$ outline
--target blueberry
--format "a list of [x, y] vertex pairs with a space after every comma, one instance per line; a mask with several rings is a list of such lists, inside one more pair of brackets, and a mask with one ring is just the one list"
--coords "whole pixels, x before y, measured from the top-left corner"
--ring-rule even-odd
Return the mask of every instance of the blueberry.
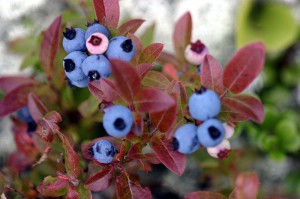
[[71, 87], [74, 87], [83, 88], [87, 87], [89, 82], [89, 78], [87, 77], [83, 78], [85, 79], [76, 80], [72, 80], [68, 78], [65, 79], [68, 81], [68, 85]]
[[223, 125], [220, 120], [214, 119], [210, 119], [208, 120], [207, 120], [199, 126], [197, 130], [197, 134], [200, 144], [206, 147], [212, 147], [216, 146], [222, 142], [225, 136], [225, 129]]
[[90, 150], [89, 151], [91, 156], [95, 159], [100, 163], [104, 163], [107, 164], [111, 162], [112, 162], [113, 159], [116, 152], [114, 145], [109, 141], [105, 140], [101, 140], [97, 142], [90, 148]]
[[221, 107], [221, 103], [220, 99], [218, 95], [215, 91], [208, 89], [202, 86], [200, 90], [196, 90], [196, 91], [189, 99], [188, 106], [189, 104], [189, 111], [192, 117], [195, 119], [203, 121], [215, 117], [220, 113]]
[[133, 115], [131, 111], [126, 107], [121, 105], [114, 105], [107, 108], [103, 118], [103, 125], [107, 133], [112, 136], [115, 137], [119, 138], [127, 135], [131, 129], [133, 124]]
[[94, 33], [98, 32], [103, 34], [108, 38], [110, 38], [110, 34], [108, 29], [104, 26], [99, 23], [99, 22], [95, 20], [93, 23], [89, 24], [89, 23], [87, 24], [88, 28], [86, 32], [85, 33], [85, 41], [88, 40], [89, 37]]
[[195, 151], [200, 147], [197, 135], [197, 127], [193, 124], [185, 124], [177, 129], [174, 135], [173, 143], [174, 149], [175, 150], [179, 151], [180, 153], [187, 154], [193, 153]]
[[63, 42], [63, 46], [66, 52], [69, 53], [73, 52], [74, 51], [84, 51], [86, 50], [85, 41], [85, 32], [83, 29], [79, 28], [66, 28], [66, 31], [62, 34], [64, 35]]
[[28, 123], [34, 121], [30, 114], [28, 106], [25, 106], [23, 107], [17, 111], [17, 115], [18, 119], [26, 123]]
[[203, 61], [205, 56], [206, 55], [208, 54], [208, 50], [206, 46], [199, 40], [198, 39], [195, 43], [191, 42], [190, 45], [187, 46], [185, 50], [185, 56], [186, 60], [192, 64], [197, 65], [202, 64]]
[[98, 80], [102, 77], [108, 77], [111, 73], [111, 68], [110, 63], [105, 56], [101, 55], [91, 55], [83, 61], [82, 66], [83, 73], [88, 77], [90, 81], [97, 80]]
[[98, 32], [97, 33], [93, 33], [86, 41], [86, 45], [88, 50], [91, 54], [102, 54], [107, 50], [109, 42], [107, 37], [103, 34]]
[[[74, 51], [67, 55], [64, 59], [63, 64], [66, 75], [70, 82], [79, 82], [83, 81], [84, 82], [87, 77], [83, 72], [81, 66], [84, 60], [88, 57], [84, 52], [78, 51]], [[73, 84], [76, 86], [76, 83]]]
[[109, 59], [113, 58], [117, 58], [128, 62], [134, 57], [136, 51], [136, 47], [133, 41], [130, 39], [126, 37], [122, 36], [117, 36], [113, 38], [110, 41], [106, 54]]

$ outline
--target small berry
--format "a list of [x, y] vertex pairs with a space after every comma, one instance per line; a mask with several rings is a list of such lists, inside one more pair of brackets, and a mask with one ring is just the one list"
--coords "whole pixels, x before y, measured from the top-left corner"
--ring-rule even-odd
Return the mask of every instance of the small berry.
[[113, 38], [110, 41], [106, 54], [109, 59], [113, 58], [117, 58], [128, 62], [134, 57], [136, 51], [136, 47], [133, 41], [130, 39], [126, 37], [122, 36], [117, 36]]
[[94, 33], [98, 32], [103, 34], [108, 38], [110, 38], [110, 34], [108, 29], [104, 26], [100, 24], [97, 20], [94, 20], [94, 22], [90, 24], [89, 22], [87, 25], [88, 29], [86, 30], [85, 35], [85, 41], [87, 41], [90, 36]]
[[[67, 55], [64, 59], [63, 64], [66, 75], [70, 82], [78, 82], [83, 81], [87, 78], [85, 74], [83, 72], [81, 66], [84, 60], [88, 57], [84, 52], [78, 51], [74, 51]], [[77, 83], [73, 84], [74, 85]]]
[[198, 149], [200, 145], [199, 144], [198, 138], [197, 135], [197, 127], [193, 124], [185, 124], [177, 129], [174, 135], [173, 144], [174, 150], [176, 150], [184, 154], [188, 154], [192, 153]]
[[197, 134], [200, 144], [204, 146], [205, 147], [212, 147], [217, 145], [222, 142], [225, 136], [225, 129], [223, 125], [219, 120], [215, 119], [210, 119], [203, 122], [199, 127], [198, 125]]
[[98, 80], [102, 77], [108, 77], [111, 73], [111, 68], [110, 63], [106, 57], [102, 55], [91, 55], [83, 61], [82, 66], [83, 73], [89, 78], [89, 81]]
[[102, 54], [107, 50], [109, 42], [107, 37], [103, 34], [98, 32], [97, 33], [93, 33], [86, 41], [86, 46], [88, 50], [91, 54]]
[[226, 123], [223, 123], [223, 125], [225, 129], [225, 138], [228, 139], [232, 137], [234, 133], [234, 128]]
[[108, 164], [108, 163], [112, 162], [113, 159], [116, 152], [115, 148], [113, 144], [107, 140], [101, 140], [97, 142], [89, 149], [89, 151], [90, 155], [100, 163]]
[[103, 125], [107, 133], [112, 136], [118, 138], [123, 137], [127, 135], [131, 129], [133, 124], [133, 115], [132, 113], [127, 107], [119, 105], [113, 105], [105, 109], [105, 113], [103, 119]]
[[215, 91], [208, 89], [202, 86], [200, 90], [196, 90], [195, 92], [189, 99], [188, 106], [189, 104], [189, 111], [192, 117], [195, 119], [203, 121], [215, 117], [220, 113], [221, 107], [221, 103], [220, 99], [218, 95]]
[[217, 158], [222, 159], [227, 157], [229, 152], [231, 151], [230, 148], [231, 148], [230, 145], [229, 141], [226, 139], [224, 139], [220, 144], [214, 147], [208, 147], [207, 150], [208, 154], [213, 157]]
[[62, 34], [64, 35], [63, 42], [63, 46], [66, 52], [69, 53], [73, 52], [74, 51], [84, 51], [86, 50], [85, 41], [85, 32], [83, 29], [79, 28], [66, 28], [66, 31]]
[[28, 135], [32, 135], [32, 134], [37, 128], [37, 123], [35, 122], [30, 114], [28, 106], [25, 106], [23, 107], [17, 111], [17, 115], [18, 119], [26, 123], [27, 125], [27, 132], [30, 134]]
[[190, 45], [187, 46], [185, 50], [185, 56], [186, 60], [192, 64], [197, 65], [202, 64], [203, 61], [205, 56], [206, 55], [208, 54], [208, 50], [206, 46], [199, 40], [198, 40], [194, 43], [191, 42]]
[[72, 87], [84, 88], [88, 86], [89, 81], [88, 77], [85, 76], [85, 78], [78, 80], [72, 80], [66, 77], [67, 82], [68, 80], [68, 84], [71, 88]]

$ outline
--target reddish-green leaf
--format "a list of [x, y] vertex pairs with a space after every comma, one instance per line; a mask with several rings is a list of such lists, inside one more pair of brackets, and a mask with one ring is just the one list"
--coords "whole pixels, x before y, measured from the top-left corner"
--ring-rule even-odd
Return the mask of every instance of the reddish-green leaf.
[[143, 117], [141, 113], [135, 111], [134, 114], [134, 124], [131, 130], [134, 134], [138, 136], [141, 135], [142, 131], [143, 133], [144, 126], [144, 122]]
[[154, 71], [149, 71], [143, 79], [142, 81], [142, 85], [146, 87], [152, 87], [161, 89], [165, 89], [169, 84], [170, 83], [168, 79], [160, 72]]
[[51, 79], [54, 66], [54, 60], [57, 54], [59, 48], [61, 32], [61, 16], [58, 16], [52, 23], [47, 30], [43, 32], [43, 39], [41, 44], [40, 53], [40, 58], [42, 67], [46, 75], [49, 80]]
[[127, 37], [129, 37], [134, 43], [136, 47], [136, 52], [132, 60], [131, 59], [131, 63], [134, 65], [137, 65], [139, 60], [140, 55], [143, 49], [143, 45], [138, 37], [137, 37], [133, 34], [132, 33], [128, 33]]
[[93, 0], [95, 12], [96, 12], [97, 19], [98, 19], [100, 23], [104, 24], [111, 28], [116, 28], [118, 24], [119, 20], [120, 13], [119, 12], [119, 0]]
[[28, 84], [32, 84], [36, 83], [35, 80], [34, 80], [31, 78], [19, 76], [3, 76], [5, 77], [0, 77], [0, 90], [5, 91], [3, 92], [8, 93], [10, 92], [18, 87], [23, 86]]
[[76, 152], [74, 150], [67, 138], [66, 139], [65, 135], [59, 132], [58, 131], [58, 136], [59, 136], [62, 142], [62, 145], [64, 149], [65, 153], [64, 152], [65, 161], [65, 165], [66, 171], [69, 177], [71, 177], [75, 179], [77, 179], [77, 178], [81, 172], [81, 170], [79, 164], [79, 159]]
[[67, 194], [66, 199], [78, 199], [79, 195], [75, 189], [75, 187], [67, 186]]
[[243, 173], [238, 175], [237, 180], [236, 178], [235, 188], [231, 194], [230, 193], [229, 199], [252, 199], [257, 198], [257, 196], [259, 188], [259, 179], [256, 173], [252, 172], [247, 172], [249, 173]]
[[168, 85], [168, 87], [166, 89], [167, 92], [171, 94], [173, 93], [176, 94], [176, 98], [181, 111], [183, 111], [184, 106], [187, 104], [187, 96], [185, 87], [184, 87], [180, 81], [174, 80]]
[[18, 175], [27, 168], [32, 165], [33, 161], [33, 159], [29, 157], [25, 154], [20, 151], [16, 151], [12, 153], [11, 153], [8, 158], [7, 161], [7, 166], [14, 174]]
[[150, 71], [153, 66], [152, 64], [139, 64], [136, 68], [137, 71], [141, 79], [143, 79], [148, 72]]
[[114, 171], [114, 167], [113, 169], [112, 165], [101, 170], [95, 174], [89, 177], [84, 183], [85, 187], [92, 191], [100, 191], [105, 189], [110, 186], [111, 183], [112, 173]]
[[178, 80], [179, 78], [178, 73], [176, 69], [172, 64], [168, 63], [166, 63], [165, 65], [164, 63], [163, 70], [162, 72], [166, 75], [170, 77], [170, 78], [174, 80]]
[[141, 90], [136, 97], [134, 101], [134, 103], [137, 107], [139, 111], [144, 112], [150, 113], [164, 111], [162, 110], [166, 110], [171, 107], [176, 103], [174, 99], [168, 94], [160, 90], [151, 88], [148, 88]]
[[127, 175], [129, 174], [122, 173], [120, 177], [119, 175], [116, 179], [116, 190], [118, 198], [119, 199], [150, 199], [153, 197], [149, 188], [142, 188], [141, 185], [136, 182], [131, 181]]
[[102, 78], [98, 81], [93, 81], [89, 83], [88, 87], [93, 96], [97, 98], [100, 101], [104, 100], [107, 101], [112, 101], [119, 97], [118, 92], [116, 89], [115, 83], [111, 80], [106, 78]]
[[54, 134], [60, 129], [58, 125], [56, 124], [62, 121], [60, 114], [54, 111], [52, 111], [48, 113], [39, 121], [38, 126], [36, 132], [38, 134], [42, 137], [42, 139], [46, 141], [47, 142], [51, 142], [53, 139]]
[[236, 94], [242, 92], [259, 74], [263, 68], [264, 63], [265, 59], [265, 48], [263, 43], [259, 42], [255, 42], [247, 45], [239, 50], [233, 57], [226, 66], [224, 70], [223, 77], [223, 85], [231, 92]]
[[160, 55], [158, 59], [158, 63], [159, 62], [162, 64], [170, 63], [171, 64], [178, 70], [181, 71], [184, 69], [183, 64], [173, 55], [167, 52], [163, 51]]
[[125, 35], [129, 33], [129, 32], [133, 34], [137, 31], [140, 26], [145, 22], [145, 20], [137, 19], [133, 19], [131, 20], [130, 20], [126, 22], [119, 27], [119, 34], [121, 35]]
[[259, 123], [262, 123], [264, 119], [264, 108], [261, 102], [256, 98], [251, 96], [245, 96], [247, 95], [243, 96], [239, 96], [225, 97], [222, 99], [222, 103], [226, 106], [233, 110], [231, 111], [237, 112], [241, 114], [245, 117]]
[[155, 43], [151, 44], [143, 49], [139, 58], [139, 63], [148, 63], [150, 64], [154, 62], [159, 56], [163, 49], [163, 44], [159, 43]]
[[30, 114], [36, 123], [38, 123], [40, 119], [42, 119], [44, 115], [48, 112], [47, 108], [45, 106], [40, 100], [34, 93], [30, 93], [28, 96], [28, 105], [30, 113]]
[[222, 94], [224, 90], [223, 81], [222, 82], [223, 73], [223, 69], [221, 65], [210, 55], [206, 55], [208, 56], [205, 56], [203, 63], [201, 66], [201, 75], [200, 73], [201, 81], [201, 86], [203, 86], [205, 87], [213, 90], [220, 94]]
[[[159, 131], [164, 132], [168, 132], [174, 124], [176, 122], [177, 116], [177, 103], [168, 109], [164, 111], [152, 113], [150, 115], [150, 119], [152, 123]], [[174, 96], [175, 101], [176, 100], [176, 96]]]
[[14, 112], [27, 104], [27, 102], [28, 94], [31, 92], [45, 92], [46, 90], [45, 85], [37, 84], [31, 85], [33, 84], [25, 84], [27, 85], [20, 86], [9, 92], [0, 102], [0, 108], [1, 106], [0, 113], [0, 118], [5, 116], [9, 114]]
[[117, 59], [110, 59], [111, 63], [112, 73], [114, 76], [116, 84], [116, 90], [117, 88], [119, 94], [130, 103], [138, 92], [140, 88], [140, 84], [141, 80], [135, 68], [128, 63]]
[[185, 155], [178, 152], [174, 150], [172, 143], [172, 140], [167, 140], [164, 136], [163, 134], [156, 134], [156, 135], [152, 137], [150, 141], [150, 145], [160, 161], [169, 169], [175, 173], [180, 176], [183, 174], [185, 168], [186, 162], [186, 160]]
[[90, 190], [86, 188], [81, 184], [77, 187], [77, 191], [79, 195], [79, 199], [93, 199], [92, 196], [91, 190]]
[[225, 199], [228, 198], [223, 195], [218, 193], [215, 193], [207, 191], [199, 191], [197, 192], [193, 192], [186, 194], [185, 199]]
[[[93, 81], [88, 84], [88, 88], [91, 93], [94, 97], [100, 101], [102, 101], [104, 97], [104, 93], [101, 87], [101, 83], [99, 82], [101, 81], [96, 80], [94, 81]], [[101, 80], [103, 78], [99, 79]]]
[[248, 118], [248, 117], [235, 110], [231, 109], [233, 108], [227, 106], [227, 105], [223, 103], [222, 105], [222, 109], [221, 112], [220, 117], [223, 117], [226, 122], [229, 123], [233, 123], [245, 121], [250, 118]]
[[46, 176], [43, 181], [37, 188], [38, 192], [40, 192], [43, 196], [56, 197], [62, 196], [66, 194], [67, 193], [67, 189], [66, 188], [69, 183], [68, 179], [67, 179], [56, 177]]
[[175, 51], [179, 60], [184, 61], [185, 61], [184, 52], [186, 47], [191, 41], [192, 21], [191, 14], [188, 12], [187, 12], [179, 19], [175, 25], [175, 28], [173, 34], [173, 42]]

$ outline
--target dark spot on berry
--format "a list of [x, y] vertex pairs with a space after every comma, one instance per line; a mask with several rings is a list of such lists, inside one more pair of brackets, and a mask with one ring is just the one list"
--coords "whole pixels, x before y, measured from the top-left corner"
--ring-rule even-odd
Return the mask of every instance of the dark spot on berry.
[[90, 81], [98, 80], [102, 77], [101, 76], [98, 72], [99, 71], [93, 70], [91, 71], [89, 71], [88, 76], [88, 77]]
[[100, 147], [97, 143], [96, 148], [96, 153], [97, 151], [100, 155], [101, 153], [101, 145]]
[[100, 37], [93, 35], [92, 34], [90, 41], [89, 39], [89, 43], [90, 43], [94, 46], [99, 46], [101, 44], [102, 40]]
[[217, 139], [221, 136], [221, 132], [216, 128], [213, 126], [212, 126], [208, 128], [209, 133], [212, 139], [216, 140]]
[[94, 20], [92, 23], [87, 22], [86, 27], [89, 27], [95, 24], [99, 24], [99, 21], [95, 19]]
[[115, 128], [121, 131], [125, 129], [126, 127], [125, 121], [121, 118], [117, 118], [114, 122], [114, 124], [113, 124]]
[[33, 121], [29, 122], [27, 124], [27, 131], [30, 132], [34, 132], [37, 128], [37, 124]]
[[66, 30], [67, 31], [63, 32], [64, 37], [70, 40], [74, 39], [76, 36], [76, 30], [72, 28], [66, 28]]
[[110, 149], [107, 149], [106, 154], [106, 156], [111, 156], [112, 158], [115, 154], [115, 150], [113, 146], [112, 145]]
[[179, 148], [179, 143], [177, 139], [175, 138], [173, 138], [173, 143], [172, 141], [173, 148], [176, 152]]
[[194, 43], [191, 42], [190, 45], [191, 43], [191, 50], [196, 53], [199, 54], [204, 50], [205, 46], [200, 40], [198, 40]]
[[72, 72], [75, 68], [75, 64], [72, 59], [64, 59], [64, 68], [66, 72]]
[[189, 146], [190, 150], [193, 150], [195, 146], [199, 145], [198, 144], [198, 140], [197, 136], [195, 136], [192, 141], [190, 148]]
[[201, 86], [200, 89], [195, 89], [195, 93], [198, 94], [202, 94], [206, 92], [207, 90], [207, 88], [203, 86]]
[[94, 154], [93, 147], [89, 147], [88, 150], [88, 154], [92, 157], [94, 157]]
[[125, 41], [121, 43], [121, 47], [123, 50], [123, 51], [128, 53], [132, 51], [133, 47], [132, 40], [130, 39], [129, 39], [125, 40]]
[[219, 159], [223, 159], [228, 157], [228, 155], [231, 151], [232, 150], [225, 149], [220, 151], [219, 152], [217, 155]]

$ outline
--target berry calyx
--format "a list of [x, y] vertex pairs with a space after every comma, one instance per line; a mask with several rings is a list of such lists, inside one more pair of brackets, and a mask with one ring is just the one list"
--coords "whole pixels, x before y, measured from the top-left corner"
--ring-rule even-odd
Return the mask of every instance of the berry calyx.
[[76, 32], [74, 28], [66, 28], [66, 30], [67, 31], [63, 32], [64, 37], [70, 40], [74, 39], [76, 36]]
[[231, 151], [230, 149], [223, 149], [222, 151], [221, 149], [217, 155], [218, 158], [221, 159], [227, 158], [229, 154]]
[[102, 40], [101, 38], [94, 35], [92, 35], [89, 41], [89, 43], [90, 43], [94, 46], [99, 46], [101, 44]]
[[216, 140], [217, 139], [221, 136], [221, 132], [216, 128], [213, 126], [212, 126], [208, 128], [209, 133], [212, 139]]
[[75, 64], [72, 59], [64, 59], [64, 68], [66, 72], [70, 72], [74, 70], [75, 68]]
[[201, 53], [205, 48], [206, 46], [199, 40], [197, 40], [197, 41], [193, 43], [194, 42], [190, 42], [191, 47], [190, 48], [192, 51], [198, 54], [202, 54]]
[[126, 126], [125, 121], [121, 118], [117, 118], [114, 123], [115, 128], [122, 131], [123, 130], [127, 127]]
[[122, 41], [121, 48], [122, 48], [124, 52], [128, 52], [128, 53], [132, 51], [133, 47], [132, 40], [130, 39], [125, 40], [123, 43]]
[[102, 77], [101, 76], [98, 72], [99, 71], [93, 70], [88, 72], [88, 77], [90, 81], [98, 80]]
[[195, 89], [195, 93], [198, 94], [202, 94], [207, 91], [207, 88], [203, 86], [202, 85], [200, 89]]

